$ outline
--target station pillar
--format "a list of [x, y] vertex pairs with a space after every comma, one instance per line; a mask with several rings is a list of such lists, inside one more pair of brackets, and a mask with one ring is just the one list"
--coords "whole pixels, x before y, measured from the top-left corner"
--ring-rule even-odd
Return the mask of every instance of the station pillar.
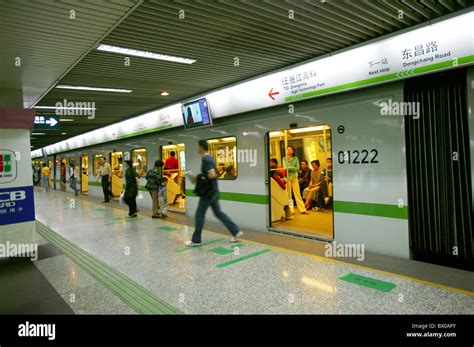
[[31, 157], [30, 136], [34, 121], [34, 113], [33, 109], [11, 108], [0, 108], [0, 249], [3, 253], [8, 252], [8, 256], [0, 253], [0, 257], [15, 256], [14, 252], [21, 250], [21, 245], [35, 244], [35, 213]]

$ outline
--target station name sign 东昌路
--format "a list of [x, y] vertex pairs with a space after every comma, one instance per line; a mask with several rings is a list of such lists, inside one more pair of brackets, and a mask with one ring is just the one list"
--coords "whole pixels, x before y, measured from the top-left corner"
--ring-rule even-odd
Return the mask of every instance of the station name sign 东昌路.
[[59, 117], [57, 115], [43, 114], [37, 114], [35, 115], [34, 124], [34, 129], [37, 130], [58, 130], [60, 127]]

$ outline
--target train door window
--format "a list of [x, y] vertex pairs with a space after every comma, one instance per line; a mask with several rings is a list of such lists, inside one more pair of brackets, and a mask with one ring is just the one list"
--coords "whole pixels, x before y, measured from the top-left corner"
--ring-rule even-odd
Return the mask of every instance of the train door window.
[[146, 176], [147, 168], [147, 150], [145, 149], [133, 149], [131, 153], [131, 159], [134, 166], [140, 178]]
[[111, 166], [112, 174], [111, 185], [112, 195], [115, 197], [119, 197], [123, 190], [123, 152], [111, 152]]
[[89, 158], [86, 154], [81, 157], [81, 171], [80, 169], [81, 175], [80, 173], [81, 181], [81, 192], [83, 193], [88, 192], [88, 188], [89, 166], [88, 161], [89, 163]]
[[214, 157], [215, 162], [217, 167], [218, 175], [218, 179], [225, 180], [235, 180], [238, 174], [237, 159], [237, 142], [236, 137], [227, 137], [221, 138], [207, 140], [209, 147], [209, 154]]
[[167, 196], [170, 209], [176, 212], [185, 212], [186, 208], [186, 196], [184, 171], [185, 171], [185, 144], [174, 144], [170, 145], [162, 146], [162, 153], [161, 157], [164, 164], [163, 171], [163, 175], [168, 178], [167, 189]]
[[[268, 166], [270, 217], [269, 225], [272, 230], [321, 239], [330, 240], [334, 238], [333, 225], [333, 204], [331, 142], [331, 128], [326, 125], [272, 131], [267, 134]], [[304, 214], [305, 209], [309, 214]]]

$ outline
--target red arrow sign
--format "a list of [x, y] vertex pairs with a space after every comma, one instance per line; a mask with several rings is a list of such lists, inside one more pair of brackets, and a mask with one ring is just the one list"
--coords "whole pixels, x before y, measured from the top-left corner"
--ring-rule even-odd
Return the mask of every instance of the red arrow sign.
[[273, 92], [273, 88], [272, 87], [268, 95], [271, 99], [272, 97], [272, 100], [274, 100], [276, 99], [272, 96], [280, 94], [280, 92]]

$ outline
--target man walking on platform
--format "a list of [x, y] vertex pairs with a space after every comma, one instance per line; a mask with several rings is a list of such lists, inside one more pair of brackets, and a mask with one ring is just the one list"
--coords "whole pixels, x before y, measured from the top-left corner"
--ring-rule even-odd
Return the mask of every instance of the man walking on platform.
[[200, 197], [195, 216], [195, 230], [192, 237], [192, 240], [186, 242], [186, 246], [190, 247], [201, 244], [201, 236], [207, 209], [211, 207], [215, 215], [227, 228], [231, 232], [232, 236], [231, 242], [239, 242], [238, 238], [243, 234], [235, 223], [220, 209], [219, 200], [219, 194], [217, 182], [217, 172], [215, 162], [213, 158], [208, 152], [208, 144], [206, 140], [199, 140], [199, 153], [202, 157], [201, 173], [191, 179], [196, 185], [196, 192]]

